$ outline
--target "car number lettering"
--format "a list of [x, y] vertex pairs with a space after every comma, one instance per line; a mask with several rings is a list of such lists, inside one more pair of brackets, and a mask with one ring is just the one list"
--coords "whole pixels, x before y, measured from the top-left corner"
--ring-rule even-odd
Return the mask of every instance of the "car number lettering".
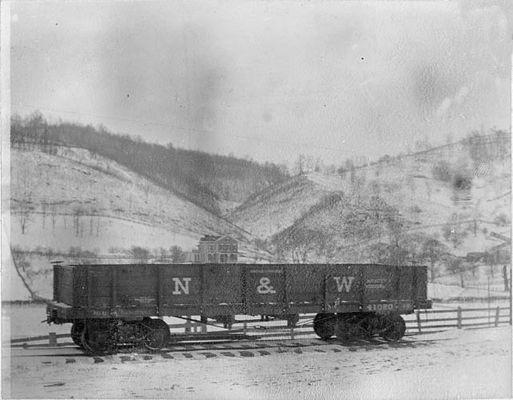
[[391, 304], [368, 304], [367, 306], [367, 310], [370, 311], [390, 311], [394, 310], [394, 304], [390, 303]]

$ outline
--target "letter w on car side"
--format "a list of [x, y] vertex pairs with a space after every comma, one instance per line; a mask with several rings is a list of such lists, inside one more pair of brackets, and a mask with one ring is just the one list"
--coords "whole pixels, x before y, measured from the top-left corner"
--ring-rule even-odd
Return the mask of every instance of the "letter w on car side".
[[348, 277], [344, 276], [345, 277], [333, 277], [336, 283], [338, 292], [342, 292], [344, 289], [346, 293], [349, 293], [351, 289], [353, 281], [354, 281], [355, 277], [353, 276]]

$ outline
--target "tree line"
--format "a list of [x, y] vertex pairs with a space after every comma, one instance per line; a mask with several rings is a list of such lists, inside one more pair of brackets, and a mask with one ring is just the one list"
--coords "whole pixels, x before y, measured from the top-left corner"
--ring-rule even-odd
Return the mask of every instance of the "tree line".
[[49, 153], [55, 153], [58, 146], [78, 147], [112, 160], [126, 167], [195, 204], [220, 215], [218, 200], [241, 202], [250, 195], [271, 185], [279, 183], [289, 178], [285, 167], [270, 163], [261, 164], [251, 160], [242, 159], [231, 156], [215, 155], [200, 151], [180, 149], [170, 143], [166, 146], [145, 142], [139, 137], [111, 133], [103, 126], [96, 127], [68, 122], [49, 123], [40, 112], [36, 112], [23, 118], [15, 114], [11, 120], [11, 147], [23, 150], [37, 148]]
[[156, 261], [176, 263], [182, 263], [186, 262], [186, 253], [180, 246], [174, 245], [168, 248], [158, 247], [160, 248], [149, 248], [135, 245], [128, 248], [121, 248], [111, 247], [108, 251], [109, 254], [101, 254], [99, 249], [84, 249], [79, 246], [71, 246], [66, 250], [56, 250], [49, 247], [42, 246], [38, 246], [31, 250], [17, 246], [11, 247], [11, 254], [19, 259], [25, 256], [32, 255], [42, 256], [51, 259], [60, 259], [58, 258], [72, 259], [76, 262], [83, 260], [84, 262], [105, 259], [111, 259], [113, 256], [120, 257], [125, 260], [144, 262]]

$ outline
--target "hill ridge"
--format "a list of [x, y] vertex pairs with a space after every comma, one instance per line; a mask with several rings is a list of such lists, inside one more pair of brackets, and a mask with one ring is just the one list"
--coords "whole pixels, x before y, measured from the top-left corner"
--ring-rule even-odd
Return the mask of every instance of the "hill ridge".
[[[317, 247], [324, 247], [327, 241], [337, 238], [334, 247], [340, 249], [348, 248], [349, 243], [340, 236], [340, 225], [350, 224], [357, 231], [364, 220], [376, 219], [367, 229], [384, 231], [380, 240], [378, 236], [373, 241], [382, 242], [394, 233], [385, 231], [385, 221], [375, 217], [375, 213], [384, 215], [382, 206], [394, 210], [403, 235], [423, 236], [425, 241], [431, 238], [449, 247], [449, 252], [460, 257], [475, 248], [478, 252], [497, 245], [485, 232], [490, 229], [502, 229], [501, 224], [510, 222], [511, 164], [510, 134], [503, 132], [496, 132], [489, 135], [475, 135], [457, 142], [406, 155], [402, 155], [344, 171], [339, 174], [316, 172], [302, 174], [254, 195], [232, 213], [233, 219], [278, 251], [280, 246], [290, 246], [295, 239], [297, 244], [303, 240], [305, 246], [318, 240]], [[450, 242], [451, 235], [443, 232], [448, 225], [461, 228], [469, 234], [455, 247]], [[374, 197], [383, 199], [383, 204], [375, 209], [357, 206]], [[355, 215], [350, 222], [339, 218], [350, 208], [364, 216], [361, 222]], [[328, 200], [332, 199], [340, 195], [345, 206], [337, 210]], [[367, 242], [356, 235], [351, 243]], [[362, 254], [355, 254], [352, 262], [361, 261]]]
[[47, 123], [43, 116], [37, 113], [25, 118], [16, 118], [11, 121], [11, 148], [16, 149], [27, 149], [38, 147], [50, 153], [60, 144], [85, 149], [117, 162], [195, 204], [219, 215], [222, 214], [222, 206], [243, 201], [249, 195], [269, 185], [284, 180], [288, 175], [283, 168], [271, 163], [260, 164], [254, 161], [230, 156], [211, 154], [199, 151], [176, 148], [171, 144], [165, 146], [158, 144], [145, 142], [140, 139], [111, 133], [105, 129], [65, 122], [54, 124]]

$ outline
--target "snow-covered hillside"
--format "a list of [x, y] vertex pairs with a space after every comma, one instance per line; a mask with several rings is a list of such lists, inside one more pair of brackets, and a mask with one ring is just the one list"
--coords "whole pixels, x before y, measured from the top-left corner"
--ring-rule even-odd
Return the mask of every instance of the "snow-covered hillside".
[[[148, 245], [152, 243], [154, 248], [165, 244], [189, 247], [203, 234], [230, 233], [240, 238], [246, 237], [244, 232], [226, 221], [158, 186], [114, 162], [100, 157], [82, 149], [60, 148], [58, 155], [51, 155], [38, 151], [26, 151], [12, 150], [11, 155], [11, 241], [13, 245], [33, 246], [48, 245], [55, 249], [64, 250], [79, 243], [86, 248], [99, 248], [102, 252], [113, 246]], [[47, 243], [40, 243], [42, 237]]]
[[325, 195], [329, 193], [333, 189], [319, 184], [305, 175], [292, 178], [286, 182], [272, 187], [250, 198], [243, 204], [234, 210], [228, 217], [231, 220], [238, 226], [243, 228], [259, 238], [267, 238], [293, 224], [297, 218], [298, 218], [321, 199]]
[[[10, 229], [3, 229], [11, 248], [26, 254], [24, 258], [29, 268], [24, 277], [39, 295], [49, 296], [51, 282], [49, 257], [40, 256], [41, 252], [50, 250], [55, 253], [67, 253], [72, 248], [104, 255], [130, 249], [135, 246], [153, 250], [161, 248], [169, 250], [171, 246], [179, 246], [186, 251], [191, 251], [197, 244], [200, 237], [206, 234], [229, 234], [239, 240], [241, 253], [248, 259], [265, 258], [269, 255], [255, 249], [250, 243], [251, 236], [225, 219], [221, 218], [167, 190], [156, 185], [119, 164], [83, 149], [60, 147], [55, 155], [35, 150], [26, 151], [11, 150], [10, 194], [11, 198]], [[24, 300], [30, 297], [20, 280], [10, 258], [9, 275], [13, 289], [7, 291], [11, 300]]]
[[[461, 257], [471, 252], [483, 252], [505, 242], [492, 236], [491, 232], [509, 236], [511, 216], [511, 162], [510, 139], [508, 135], [496, 133], [412, 154], [393, 158], [388, 157], [380, 162], [348, 170], [343, 174], [332, 175], [315, 172], [296, 177], [275, 187], [267, 189], [240, 206], [230, 215], [233, 221], [263, 239], [270, 239], [281, 233], [286, 237], [290, 237], [291, 233], [321, 231], [326, 235], [335, 237], [335, 246], [344, 250], [344, 262], [355, 262], [361, 256], [349, 257], [347, 246], [365, 246], [389, 239], [377, 234], [372, 237], [361, 237], [356, 233], [348, 241], [340, 232], [349, 229], [356, 231], [366, 223], [372, 231], [372, 219], [377, 230], [379, 225], [385, 226], [383, 210], [372, 208], [370, 198], [378, 198], [387, 207], [397, 210], [397, 215], [403, 222], [402, 233], [429, 236], [448, 246], [450, 254]], [[444, 237], [443, 229], [452, 218], [455, 226], [467, 231], [456, 245]], [[351, 219], [353, 226], [346, 226], [348, 219], [343, 217], [348, 210], [362, 217]], [[338, 194], [342, 201], [326, 201], [326, 194]], [[464, 181], [465, 185], [459, 185], [458, 178]]]

